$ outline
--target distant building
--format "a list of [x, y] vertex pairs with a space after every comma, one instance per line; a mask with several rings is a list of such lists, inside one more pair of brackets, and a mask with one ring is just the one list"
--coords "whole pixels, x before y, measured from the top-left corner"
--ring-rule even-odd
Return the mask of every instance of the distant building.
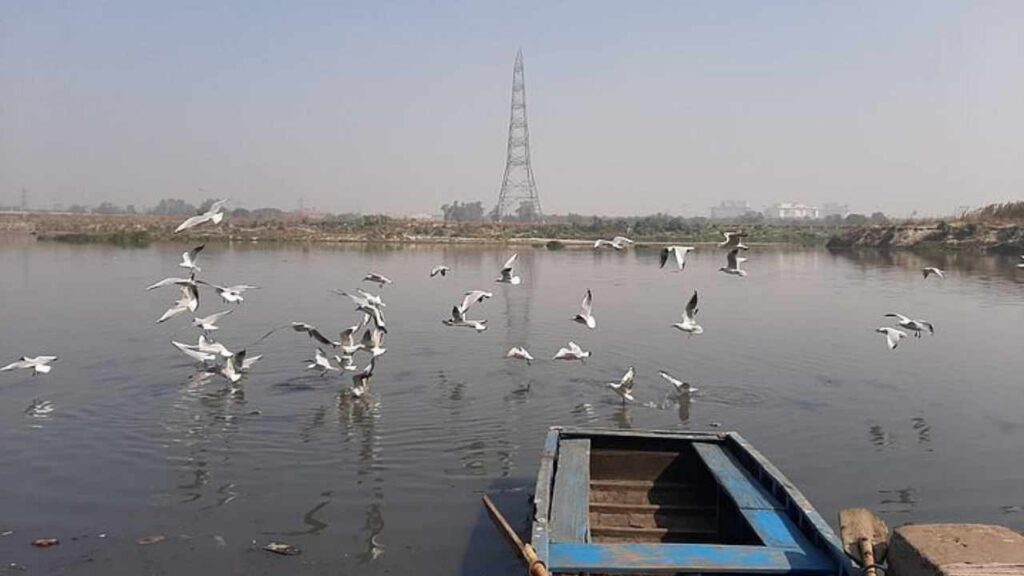
[[763, 213], [766, 219], [790, 220], [795, 219], [820, 219], [822, 216], [822, 210], [818, 207], [806, 205], [802, 203], [783, 202], [769, 206]]
[[844, 219], [850, 212], [847, 204], [825, 203], [820, 210], [820, 218], [827, 218], [831, 216], [837, 216]]
[[723, 201], [717, 206], [711, 208], [711, 219], [716, 220], [735, 220], [750, 214], [756, 214], [756, 211], [751, 207], [749, 203], [741, 201]]
[[439, 214], [417, 213], [418, 214], [413, 214], [407, 217], [411, 220], [431, 222], [429, 221], [443, 221], [444, 219], [443, 214]]

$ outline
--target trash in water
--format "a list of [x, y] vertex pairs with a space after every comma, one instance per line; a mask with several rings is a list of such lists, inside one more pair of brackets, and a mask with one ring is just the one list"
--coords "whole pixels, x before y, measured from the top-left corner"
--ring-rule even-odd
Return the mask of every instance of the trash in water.
[[300, 549], [293, 545], [277, 542], [271, 542], [264, 547], [264, 550], [283, 555], [297, 555], [301, 553]]
[[44, 548], [55, 546], [59, 544], [59, 540], [55, 538], [39, 538], [31, 542], [32, 546]]
[[159, 543], [165, 541], [166, 537], [162, 535], [154, 535], [140, 538], [136, 541], [140, 545], [149, 545]]

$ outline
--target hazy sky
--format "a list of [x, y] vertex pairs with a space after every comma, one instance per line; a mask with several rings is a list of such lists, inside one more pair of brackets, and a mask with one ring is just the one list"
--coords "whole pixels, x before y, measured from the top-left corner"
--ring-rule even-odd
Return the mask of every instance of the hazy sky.
[[745, 199], [757, 207], [774, 201], [847, 202], [855, 210], [940, 214], [965, 206], [1024, 197], [1024, 1], [786, 2], [550, 2], [451, 3], [229, 2], [9, 1], [0, 10], [0, 204], [17, 204], [22, 185], [30, 191], [32, 204], [117, 202], [150, 205], [162, 197], [230, 197], [236, 206], [317, 207], [332, 211], [403, 213], [433, 212], [450, 199], [496, 201], [504, 166], [512, 65], [517, 47], [524, 49], [533, 165], [545, 212], [702, 215], [721, 199]]

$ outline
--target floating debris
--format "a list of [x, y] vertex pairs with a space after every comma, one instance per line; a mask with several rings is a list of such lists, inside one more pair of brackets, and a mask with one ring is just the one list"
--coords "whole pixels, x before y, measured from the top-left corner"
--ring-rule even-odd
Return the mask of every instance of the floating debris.
[[220, 547], [226, 547], [227, 545], [226, 541], [223, 537], [219, 535], [215, 535], [214, 540], [217, 546]]
[[710, 423], [710, 427], [715, 428], [719, 428], [723, 425], [721, 423], [716, 421], [717, 422], [712, 422]]
[[156, 535], [152, 536], [148, 536], [137, 539], [137, 544], [142, 545], [150, 545], [162, 542], [166, 540], [166, 537], [163, 535]]
[[12, 530], [6, 530], [1, 532], [0, 533], [0, 537], [5, 537], [14, 534], [14, 531]]
[[281, 555], [297, 555], [301, 553], [300, 549], [294, 545], [277, 542], [269, 542], [263, 549]]
[[32, 541], [31, 545], [35, 547], [42, 548], [46, 548], [58, 545], [60, 543], [59, 539], [53, 538], [40, 538]]

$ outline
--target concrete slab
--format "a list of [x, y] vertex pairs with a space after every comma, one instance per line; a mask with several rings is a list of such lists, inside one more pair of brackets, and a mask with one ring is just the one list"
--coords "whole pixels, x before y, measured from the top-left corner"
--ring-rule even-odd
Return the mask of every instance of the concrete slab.
[[890, 576], [979, 576], [983, 574], [1014, 576], [1024, 576], [1024, 536], [1005, 527], [979, 524], [923, 524], [903, 526], [896, 529], [889, 546], [888, 563]]

